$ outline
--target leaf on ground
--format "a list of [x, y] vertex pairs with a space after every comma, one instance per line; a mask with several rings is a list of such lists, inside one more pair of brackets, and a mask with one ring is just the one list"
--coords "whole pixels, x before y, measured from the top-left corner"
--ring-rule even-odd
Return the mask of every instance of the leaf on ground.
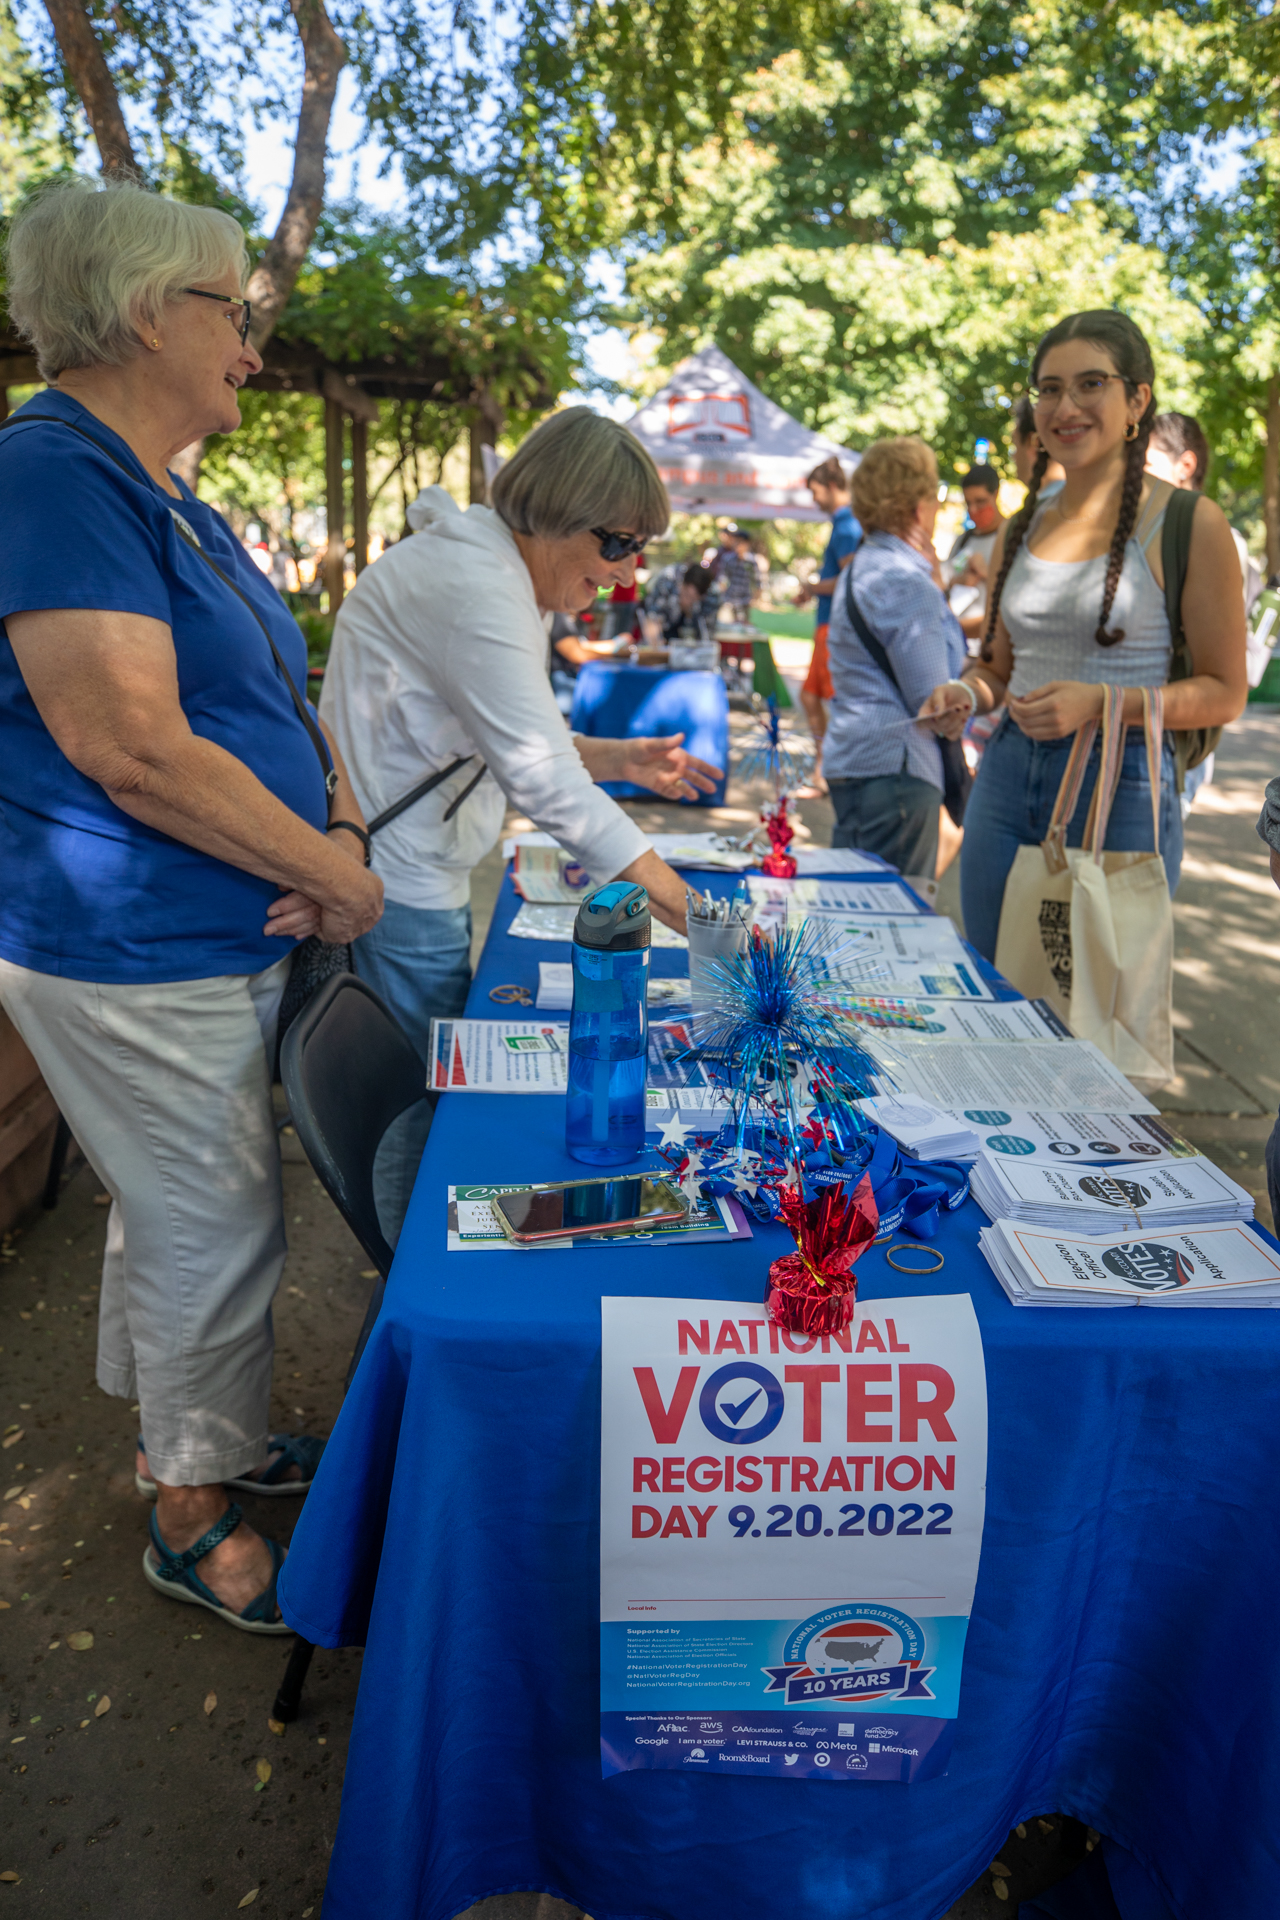
[[70, 1648], [76, 1651], [86, 1651], [92, 1649], [94, 1645], [94, 1634], [90, 1631], [78, 1631], [67, 1635], [67, 1643]]
[[93, 1195], [93, 1205], [101, 1207], [106, 1206], [110, 1206], [112, 1196], [108, 1193], [103, 1192]]
[[272, 1774], [272, 1767], [270, 1762], [263, 1758], [259, 1758], [256, 1763], [256, 1773], [259, 1782], [264, 1786], [269, 1782]]
[[377, 1277], [377, 1269], [371, 1269], [361, 1270], [359, 1277], [363, 1279], [372, 1279]]
[[0, 1599], [0, 1610], [11, 1610], [11, 1603], [6, 1600]]
[[25, 1436], [25, 1430], [19, 1428], [0, 1441], [0, 1448], [7, 1449], [19, 1443]]
[[1025, 1840], [1027, 1837], [1027, 1829], [1025, 1824], [1019, 1823], [1014, 1830], [1019, 1838]]
[[284, 1722], [269, 1717], [267, 1723], [269, 1731], [273, 1734], [279, 1736], [283, 1736], [286, 1730]]
[[17, 1872], [10, 1870], [6, 1870], [0, 1873], [0, 1882], [15, 1884], [20, 1884], [20, 1877]]
[[8, 1489], [4, 1496], [4, 1501], [7, 1502], [17, 1498], [23, 1491], [23, 1485], [20, 1484]]
[[1045, 1833], [1053, 1832], [1055, 1830], [1052, 1822], [1038, 1817], [1037, 1822], [1038, 1827]]
[[206, 1715], [210, 1715], [215, 1709], [217, 1705], [217, 1696], [215, 1692], [211, 1691], [205, 1697], [203, 1703], [203, 1710]]
[[1003, 1862], [998, 1859], [991, 1863], [989, 1871], [995, 1876], [1010, 1877], [1011, 1873], [1011, 1869]]
[[98, 1701], [94, 1708], [94, 1718], [100, 1718], [110, 1710], [112, 1702], [109, 1695], [103, 1695]]
[[993, 1889], [998, 1899], [1007, 1901], [1009, 1898], [1009, 1891], [1007, 1882], [1001, 1879], [993, 1879]]
[[238, 1903], [238, 1910], [246, 1908], [254, 1902], [258, 1896], [259, 1888], [255, 1887], [248, 1892]]

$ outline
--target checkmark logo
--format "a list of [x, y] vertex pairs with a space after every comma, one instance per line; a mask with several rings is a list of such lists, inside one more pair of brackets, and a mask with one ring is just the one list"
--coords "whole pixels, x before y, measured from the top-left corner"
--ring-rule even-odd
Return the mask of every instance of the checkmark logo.
[[722, 1402], [721, 1410], [735, 1427], [740, 1424], [744, 1415], [760, 1396], [762, 1389], [757, 1386], [752, 1394], [735, 1406]]

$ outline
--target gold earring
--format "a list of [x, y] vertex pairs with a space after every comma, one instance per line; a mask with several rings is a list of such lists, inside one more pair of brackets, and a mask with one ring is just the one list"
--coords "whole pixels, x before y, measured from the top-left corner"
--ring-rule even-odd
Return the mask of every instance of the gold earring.
[[1131, 443], [1137, 438], [1139, 430], [1139, 423], [1135, 422], [1130, 422], [1127, 427], [1124, 436], [1127, 443]]
[[156, 337], [152, 336], [150, 343], [151, 348], [154, 350], [159, 350], [160, 343]]

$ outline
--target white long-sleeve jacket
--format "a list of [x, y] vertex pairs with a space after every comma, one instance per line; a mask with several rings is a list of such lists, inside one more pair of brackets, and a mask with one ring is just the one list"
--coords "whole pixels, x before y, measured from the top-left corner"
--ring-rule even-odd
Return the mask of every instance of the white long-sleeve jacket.
[[[646, 835], [590, 778], [557, 706], [547, 674], [547, 638], [530, 577], [512, 534], [495, 512], [480, 505], [462, 511], [444, 488], [424, 489], [408, 512], [415, 531], [364, 571], [338, 615], [319, 711], [336, 737], [366, 817], [370, 819], [432, 773], [465, 755], [477, 756], [375, 836], [373, 862], [391, 900], [420, 908], [454, 908], [468, 902], [471, 869], [501, 833], [506, 800], [555, 837], [600, 883], [615, 876], [647, 849]], [[489, 771], [449, 822], [442, 816], [475, 775], [481, 758]]]

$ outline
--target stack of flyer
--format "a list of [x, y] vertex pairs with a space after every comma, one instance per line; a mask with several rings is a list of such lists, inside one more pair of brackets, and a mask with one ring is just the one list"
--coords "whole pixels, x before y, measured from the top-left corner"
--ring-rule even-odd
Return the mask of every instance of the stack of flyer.
[[970, 1180], [974, 1196], [993, 1221], [1040, 1226], [1070, 1233], [1107, 1234], [1127, 1226], [1141, 1232], [1253, 1219], [1254, 1205], [1251, 1195], [1203, 1157], [1155, 1166], [1142, 1163], [1102, 1167], [1048, 1165], [1005, 1160], [984, 1151], [978, 1155]]
[[1280, 1254], [1249, 1225], [1230, 1223], [1172, 1231], [1149, 1228], [1093, 1236], [1048, 1231], [1003, 1218], [979, 1233], [979, 1245], [1009, 1300], [1018, 1306], [1115, 1307], [1126, 1305], [1253, 1308], [1280, 1305]]

